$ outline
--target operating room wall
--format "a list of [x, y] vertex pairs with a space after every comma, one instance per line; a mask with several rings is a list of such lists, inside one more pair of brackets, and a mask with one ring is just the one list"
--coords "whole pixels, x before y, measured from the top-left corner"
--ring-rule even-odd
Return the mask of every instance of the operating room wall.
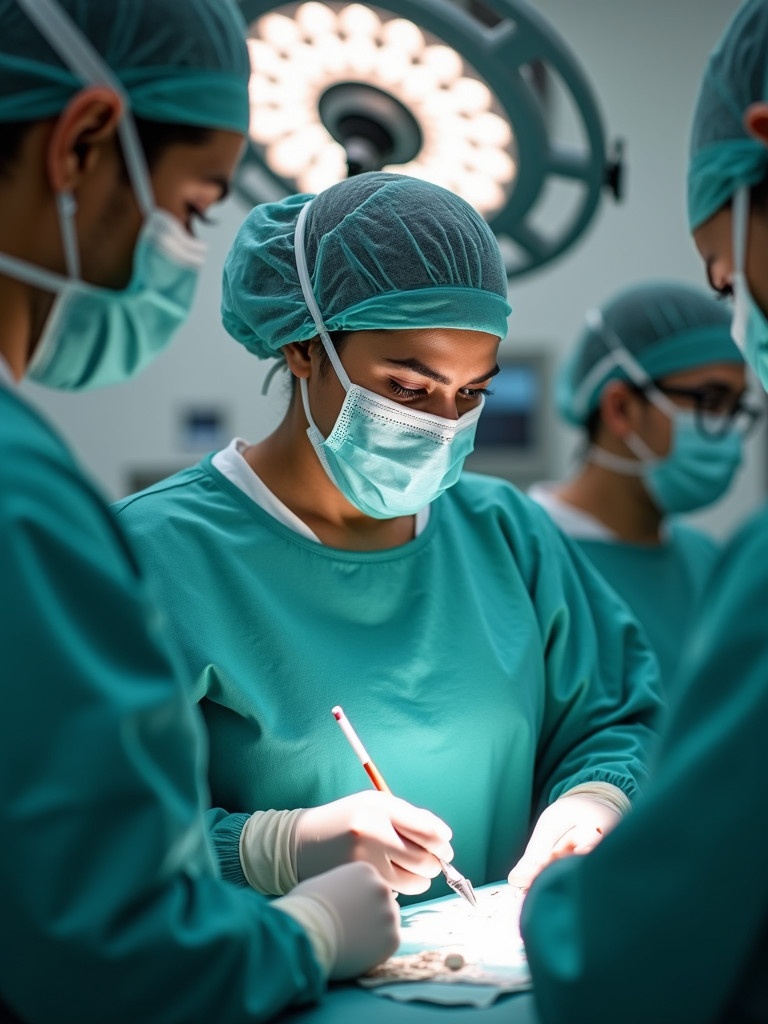
[[[540, 0], [536, 5], [575, 52], [598, 97], [609, 139], [622, 138], [626, 143], [626, 199], [617, 205], [607, 196], [586, 236], [561, 259], [525, 280], [511, 282], [510, 295], [514, 311], [504, 352], [545, 351], [556, 364], [578, 331], [586, 308], [599, 303], [629, 283], [651, 278], [670, 278], [703, 284], [703, 269], [686, 230], [684, 178], [688, 131], [700, 74], [707, 55], [737, 3], [733, 0]], [[71, 396], [24, 385], [28, 394], [58, 425], [111, 497], [121, 496], [142, 481], [188, 466], [222, 438], [239, 435], [255, 441], [269, 433], [284, 408], [287, 392], [281, 376], [276, 377], [266, 398], [260, 391], [267, 367], [227, 337], [219, 321], [221, 267], [230, 243], [247, 209], [234, 197], [219, 210], [217, 226], [201, 231], [211, 247], [191, 318], [172, 346], [138, 380], [99, 392]], [[766, 446], [764, 428], [748, 445], [746, 467], [730, 496], [696, 518], [718, 535], [727, 532], [764, 498], [766, 487]], [[546, 476], [555, 477], [571, 471], [575, 434], [557, 423], [548, 404]], [[183, 428], [191, 413], [204, 422], [208, 413], [221, 417], [220, 431]]]

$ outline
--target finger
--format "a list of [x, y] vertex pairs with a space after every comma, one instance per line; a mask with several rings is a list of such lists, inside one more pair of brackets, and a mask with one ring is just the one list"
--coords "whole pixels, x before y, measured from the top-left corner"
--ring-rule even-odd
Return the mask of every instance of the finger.
[[390, 797], [389, 813], [393, 826], [399, 833], [443, 860], [452, 860], [453, 852], [450, 842], [453, 833], [447, 823], [426, 809], [417, 807], [397, 797]]
[[369, 833], [357, 835], [361, 846], [375, 845], [392, 864], [408, 873], [418, 875], [427, 880], [436, 877], [441, 870], [439, 861], [433, 854], [419, 845], [402, 836], [388, 823], [386, 829], [379, 831], [374, 837]]

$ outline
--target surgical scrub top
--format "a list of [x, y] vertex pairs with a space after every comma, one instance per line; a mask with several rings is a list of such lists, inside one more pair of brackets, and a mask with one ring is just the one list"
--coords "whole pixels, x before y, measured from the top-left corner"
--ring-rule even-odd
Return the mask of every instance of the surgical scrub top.
[[763, 511], [740, 531], [718, 559], [700, 605], [700, 618], [670, 710], [652, 781], [633, 811], [588, 857], [566, 859], [545, 869], [533, 884], [523, 909], [522, 927], [542, 1024], [682, 1024], [764, 1024], [768, 1019], [768, 817], [768, 629], [768, 511]]
[[289, 1002], [314, 999], [323, 987], [322, 974], [304, 930], [254, 892], [243, 893], [220, 878], [205, 824], [204, 732], [172, 654], [132, 549], [98, 491], [89, 483], [59, 437], [11, 386], [0, 383], [0, 648], [3, 657], [0, 744], [0, 1018], [85, 1024], [169, 1024], [174, 1021], [240, 1024], [267, 1020]]
[[[628, 610], [532, 502], [501, 480], [470, 474], [430, 505], [427, 526], [410, 542], [388, 550], [350, 551], [323, 546], [279, 521], [219, 470], [211, 458], [119, 504], [118, 514], [148, 570], [201, 703], [209, 733], [212, 832], [225, 876], [244, 884], [237, 847], [244, 822], [254, 810], [316, 806], [366, 788], [367, 778], [330, 713], [340, 703], [394, 793], [441, 816], [453, 829], [456, 864], [476, 885], [504, 878], [525, 846], [533, 820], [547, 804], [574, 786], [594, 780], [615, 784], [632, 800], [641, 784], [659, 700], [658, 666]], [[430, 898], [448, 891], [441, 877], [430, 889]]]
[[607, 581], [626, 602], [641, 623], [657, 656], [665, 688], [668, 694], [673, 686], [689, 632], [695, 622], [694, 610], [717, 558], [719, 545], [708, 535], [677, 521], [665, 525], [665, 533], [658, 545], [632, 544], [620, 540], [597, 521], [578, 510], [573, 510], [546, 485], [536, 485], [529, 490], [530, 497], [544, 507], [554, 521], [572, 540]]

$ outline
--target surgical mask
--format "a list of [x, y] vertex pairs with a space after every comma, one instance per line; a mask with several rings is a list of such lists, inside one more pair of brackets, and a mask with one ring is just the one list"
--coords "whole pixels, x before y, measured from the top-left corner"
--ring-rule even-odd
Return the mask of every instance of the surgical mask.
[[106, 84], [120, 95], [125, 105], [118, 132], [131, 184], [144, 219], [134, 252], [132, 277], [126, 288], [116, 291], [82, 281], [75, 219], [76, 205], [69, 192], [57, 195], [57, 209], [65, 256], [66, 277], [0, 252], [0, 271], [57, 295], [26, 375], [42, 385], [69, 390], [93, 388], [126, 380], [149, 364], [166, 346], [189, 314], [206, 246], [188, 234], [181, 222], [155, 205], [149, 173], [125, 92], [103, 60], [53, 0], [16, 0], [64, 62], [88, 84]]
[[[663, 457], [658, 456], [636, 435], [630, 435], [624, 442], [638, 456], [638, 460], [627, 459], [595, 446], [589, 449], [588, 460], [619, 473], [640, 476], [646, 489], [657, 508], [665, 514], [679, 514], [702, 508], [719, 499], [728, 489], [742, 461], [742, 436], [735, 428], [711, 438], [703, 435], [697, 426], [694, 413], [666, 404], [674, 409], [673, 413], [666, 410], [672, 425], [672, 438], [669, 453]], [[658, 400], [649, 395], [651, 401], [658, 405]]]
[[734, 270], [732, 285], [734, 296], [734, 311], [731, 332], [734, 341], [742, 352], [745, 359], [757, 375], [763, 388], [768, 392], [768, 321], [750, 293], [745, 272], [747, 249], [750, 201], [750, 193], [748, 187], [742, 187], [734, 195], [732, 208], [733, 228], [733, 248]]
[[602, 333], [612, 347], [615, 362], [623, 368], [631, 380], [643, 389], [649, 400], [670, 419], [672, 433], [669, 452], [664, 456], [659, 456], [636, 434], [629, 435], [624, 441], [638, 460], [625, 458], [592, 444], [587, 453], [587, 460], [615, 472], [641, 477], [654, 504], [665, 514], [682, 513], [705, 507], [720, 498], [728, 489], [741, 463], [743, 440], [741, 432], [718, 424], [722, 417], [710, 416], [712, 429], [711, 436], [702, 434], [693, 411], [681, 409], [657, 388], [641, 365], [622, 347], [619, 339], [604, 322], [598, 311], [593, 311], [594, 327]]
[[438, 497], [458, 480], [466, 457], [473, 450], [476, 426], [484, 404], [484, 398], [473, 410], [453, 420], [411, 409], [351, 382], [329, 337], [311, 287], [304, 248], [304, 231], [309, 202], [302, 208], [296, 227], [294, 243], [297, 269], [304, 297], [327, 355], [345, 391], [345, 398], [331, 433], [325, 439], [314, 422], [310, 409], [306, 379], [300, 379], [301, 398], [309, 426], [308, 437], [328, 476], [351, 504], [372, 518], [383, 519], [415, 514]]

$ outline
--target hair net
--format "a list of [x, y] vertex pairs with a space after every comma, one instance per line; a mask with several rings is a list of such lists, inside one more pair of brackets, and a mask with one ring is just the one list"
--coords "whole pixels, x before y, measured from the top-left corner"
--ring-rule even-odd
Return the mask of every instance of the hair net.
[[[245, 36], [247, 30], [234, 0], [57, 0], [57, 6], [63, 9], [117, 77], [126, 92], [135, 116], [151, 120], [246, 132], [249, 119], [248, 83], [250, 68]], [[56, 115], [85, 83], [56, 53], [15, 0], [0, 0], [0, 123], [37, 120]]]
[[310, 200], [305, 237], [307, 265], [315, 298], [328, 331], [441, 327], [482, 331], [504, 338], [509, 314], [506, 273], [494, 234], [478, 213], [463, 200], [443, 188], [416, 178], [374, 171], [350, 178], [315, 196], [297, 195], [253, 209], [238, 233], [224, 267], [222, 321], [230, 334], [260, 358], [275, 356], [283, 345], [315, 337], [317, 331], [301, 291], [294, 250], [294, 232], [300, 210]]
[[629, 380], [628, 374], [614, 359], [615, 346], [621, 345], [652, 379], [715, 362], [743, 363], [742, 356], [730, 336], [731, 312], [704, 291], [689, 285], [659, 282], [634, 286], [621, 292], [600, 308], [601, 317], [590, 318], [577, 340], [573, 350], [558, 374], [556, 385], [556, 404], [561, 417], [575, 426], [584, 425], [598, 406], [602, 390], [607, 382], [614, 379]]
[[748, 134], [743, 121], [745, 111], [752, 103], [768, 99], [768, 3], [764, 0], [748, 0], [738, 10], [708, 61], [700, 90], [693, 121], [688, 178], [688, 215], [692, 231], [724, 206], [739, 186], [752, 186], [763, 180], [768, 173], [768, 147]]

